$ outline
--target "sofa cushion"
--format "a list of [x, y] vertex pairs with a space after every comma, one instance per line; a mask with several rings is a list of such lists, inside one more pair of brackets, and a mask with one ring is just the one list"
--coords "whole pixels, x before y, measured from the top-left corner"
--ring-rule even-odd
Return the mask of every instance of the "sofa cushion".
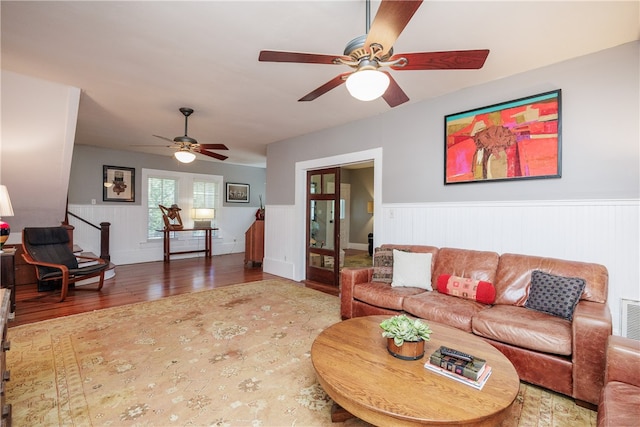
[[358, 284], [353, 290], [353, 298], [371, 305], [383, 308], [401, 311], [405, 297], [425, 292], [424, 289], [413, 287], [400, 287], [394, 288], [389, 284], [376, 282]]
[[404, 311], [414, 316], [444, 324], [471, 333], [472, 319], [474, 315], [487, 308], [487, 306], [472, 300], [456, 298], [436, 292], [424, 292], [413, 296], [409, 296], [404, 299], [403, 308]]
[[538, 311], [529, 310], [522, 307], [507, 305], [495, 305], [477, 313], [472, 320], [472, 330], [474, 334], [493, 340], [536, 351], [553, 354], [568, 356], [572, 354], [572, 337], [571, 322], [565, 319]]
[[606, 267], [600, 264], [563, 260], [558, 259], [508, 253], [500, 255], [500, 260], [493, 283], [496, 289], [496, 299], [495, 304], [506, 304], [523, 306], [526, 301], [531, 278], [531, 271], [538, 270], [551, 274], [567, 277], [582, 277], [586, 283], [581, 299], [601, 303], [605, 303], [607, 299], [608, 287], [608, 273]]
[[495, 275], [499, 260], [499, 256], [496, 252], [486, 251], [478, 251], [465, 249], [451, 248], [442, 248], [438, 252], [432, 274], [434, 279], [434, 288], [437, 288], [437, 278], [444, 274], [449, 275], [474, 279], [494, 283]]
[[432, 255], [429, 253], [415, 253], [400, 251], [393, 248], [393, 274], [392, 287], [416, 287], [432, 291], [431, 280], [431, 273]]
[[379, 247], [375, 249], [373, 263], [373, 271], [372, 282], [392, 283], [393, 275], [393, 250], [388, 248], [381, 248]]
[[607, 383], [602, 391], [597, 413], [598, 427], [609, 427], [632, 426], [637, 425], [640, 418], [640, 388], [621, 382], [613, 381]]
[[529, 294], [524, 306], [527, 308], [558, 316], [568, 320], [572, 320], [575, 307], [579, 300], [585, 286], [585, 279], [577, 278], [571, 278], [553, 275], [537, 270], [533, 270], [531, 278], [531, 285], [529, 290]]
[[438, 278], [437, 287], [438, 292], [449, 295], [474, 300], [486, 304], [492, 304], [495, 299], [495, 289], [491, 283], [484, 281], [475, 280], [468, 278], [462, 278], [457, 276], [445, 275], [442, 275]]

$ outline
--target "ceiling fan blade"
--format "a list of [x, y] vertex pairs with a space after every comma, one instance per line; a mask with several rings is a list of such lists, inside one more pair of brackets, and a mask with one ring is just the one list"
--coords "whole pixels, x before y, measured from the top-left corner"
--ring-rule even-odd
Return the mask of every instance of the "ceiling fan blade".
[[174, 140], [172, 139], [170, 139], [166, 137], [157, 135], [152, 135], [155, 137], [165, 140], [169, 142], [174, 143]]
[[280, 62], [324, 64], [335, 65], [334, 59], [338, 58], [342, 58], [349, 61], [348, 57], [340, 55], [336, 56], [321, 54], [306, 53], [263, 50], [259, 55], [259, 61], [268, 62]]
[[389, 86], [385, 92], [382, 97], [387, 103], [392, 108], [402, 104], [410, 100], [406, 94], [400, 87], [393, 77], [388, 72], [384, 72], [390, 78], [390, 82]]
[[199, 144], [200, 149], [215, 150], [228, 150], [228, 148], [226, 145], [222, 144]]
[[198, 152], [201, 154], [217, 159], [223, 161], [227, 159], [229, 157], [214, 152], [210, 152], [205, 149], [200, 149]]
[[490, 51], [487, 49], [475, 50], [452, 51], [434, 52], [409, 53], [393, 55], [388, 61], [392, 61], [404, 57], [409, 62], [404, 66], [391, 66], [392, 69], [400, 71], [405, 70], [428, 70], [451, 69], [478, 69], [482, 68]]
[[335, 88], [339, 86], [345, 82], [345, 77], [352, 73], [342, 73], [323, 85], [314, 90], [298, 100], [299, 101], [310, 101], [314, 100], [320, 96]]
[[388, 53], [397, 39], [421, 4], [423, 0], [411, 0], [407, 1], [393, 0], [382, 0], [366, 39], [364, 47], [369, 47], [373, 42], [382, 46], [382, 50], [377, 57], [382, 57]]

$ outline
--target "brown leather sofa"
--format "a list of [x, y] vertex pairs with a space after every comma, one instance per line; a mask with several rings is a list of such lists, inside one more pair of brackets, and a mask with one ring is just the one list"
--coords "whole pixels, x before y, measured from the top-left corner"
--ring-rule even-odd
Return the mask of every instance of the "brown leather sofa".
[[605, 385], [602, 391], [598, 408], [597, 422], [599, 427], [637, 426], [640, 422], [640, 341], [618, 336], [610, 336], [609, 338], [606, 356]]
[[[577, 403], [596, 408], [604, 381], [606, 342], [612, 331], [611, 315], [607, 305], [608, 273], [604, 265], [517, 254], [499, 254], [494, 252], [427, 246], [387, 245], [381, 247], [416, 252], [432, 253], [431, 280], [433, 291], [408, 287], [393, 287], [388, 283], [372, 282], [374, 268], [344, 268], [341, 273], [341, 315], [343, 319], [376, 314], [393, 315], [403, 313], [455, 327], [481, 337], [500, 350], [513, 364], [522, 380], [573, 397]], [[531, 274], [535, 269], [558, 276], [583, 278], [586, 284], [571, 321], [523, 307], [528, 297]], [[437, 292], [437, 279], [444, 274], [491, 282], [496, 290], [495, 303], [490, 305]]]

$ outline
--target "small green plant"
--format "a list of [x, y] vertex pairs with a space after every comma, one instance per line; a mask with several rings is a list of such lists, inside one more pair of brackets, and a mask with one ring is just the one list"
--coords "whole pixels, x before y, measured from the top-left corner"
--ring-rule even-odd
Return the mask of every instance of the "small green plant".
[[389, 318], [383, 321], [380, 326], [383, 330], [382, 336], [386, 338], [393, 338], [396, 346], [401, 346], [406, 341], [411, 342], [423, 340], [429, 342], [431, 331], [428, 324], [419, 319], [412, 319], [403, 314]]

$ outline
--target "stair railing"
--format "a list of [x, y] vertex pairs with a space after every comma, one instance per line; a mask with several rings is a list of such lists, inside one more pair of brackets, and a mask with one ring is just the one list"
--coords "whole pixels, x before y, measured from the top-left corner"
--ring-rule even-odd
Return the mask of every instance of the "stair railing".
[[[100, 253], [99, 257], [107, 261], [110, 261], [110, 245], [109, 241], [110, 231], [110, 222], [101, 222], [99, 226], [95, 225], [81, 217], [71, 212], [67, 211], [66, 214], [75, 218], [96, 229], [100, 231]], [[68, 218], [64, 218], [67, 225], [68, 223]]]

